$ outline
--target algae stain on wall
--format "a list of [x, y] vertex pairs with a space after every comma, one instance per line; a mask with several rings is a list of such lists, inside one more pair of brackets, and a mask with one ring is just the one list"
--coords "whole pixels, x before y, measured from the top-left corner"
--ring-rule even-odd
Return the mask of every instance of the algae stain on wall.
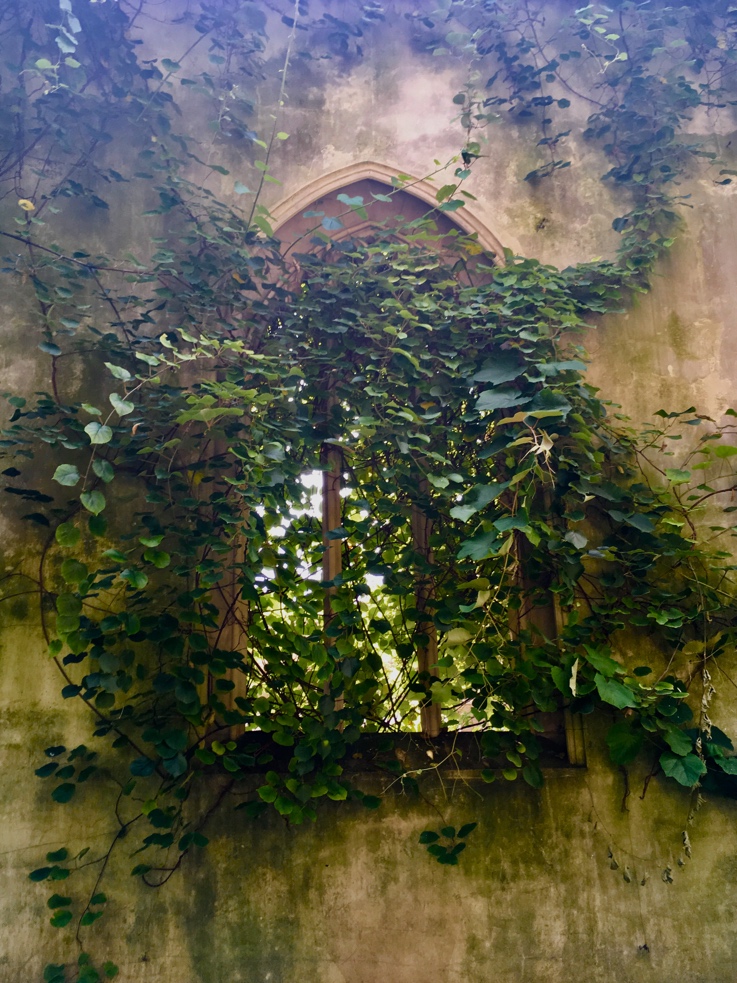
[[584, 343], [592, 360], [587, 378], [602, 391], [603, 397], [613, 399], [638, 425], [649, 420], [657, 410], [680, 411], [693, 406], [700, 412], [716, 416], [723, 413], [731, 386], [728, 380], [715, 379], [714, 354], [720, 345], [721, 325], [705, 318], [695, 323], [688, 323], [678, 311], [666, 306], [661, 310], [648, 298], [637, 300], [631, 311], [623, 315], [606, 317], [594, 331], [587, 333]]

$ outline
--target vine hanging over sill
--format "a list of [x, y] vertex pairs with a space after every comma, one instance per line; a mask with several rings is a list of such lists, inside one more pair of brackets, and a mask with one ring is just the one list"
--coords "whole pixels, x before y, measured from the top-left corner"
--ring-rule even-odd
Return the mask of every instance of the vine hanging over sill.
[[[483, 150], [484, 128], [499, 115], [533, 128], [547, 160], [527, 178], [564, 177], [568, 121], [555, 121], [576, 98], [594, 107], [583, 136], [599, 144], [611, 163], [605, 178], [623, 192], [619, 258], [560, 270], [509, 254], [501, 268], [463, 236], [440, 236], [431, 221], [375, 231], [368, 240], [331, 241], [342, 220], [319, 221], [296, 261], [282, 257], [266, 208], [248, 189], [270, 182], [272, 156], [287, 138], [277, 118], [264, 140], [251, 127], [252, 103], [242, 80], [261, 74], [266, 22], [239, 4], [202, 5], [189, 49], [173, 57], [139, 62], [132, 20], [110, 3], [77, 10], [63, 4], [9, 4], [0, 14], [19, 42], [13, 85], [4, 85], [2, 195], [18, 204], [4, 273], [35, 296], [41, 349], [51, 360], [49, 392], [30, 403], [16, 393], [3, 447], [14, 456], [8, 490], [33, 509], [24, 516], [45, 537], [35, 589], [52, 655], [64, 679], [63, 698], [83, 701], [95, 717], [95, 737], [116, 777], [116, 835], [102, 856], [54, 850], [30, 878], [41, 883], [96, 878], [91, 891], [50, 896], [51, 925], [82, 934], [107, 911], [102, 882], [113, 851], [134, 841], [144, 855], [132, 871], [152, 886], [165, 882], [191, 850], [207, 846], [207, 818], [237, 790], [254, 819], [270, 806], [294, 823], [315, 819], [320, 798], [380, 804], [347, 781], [343, 764], [361, 734], [417, 729], [441, 713], [444, 728], [474, 728], [492, 766], [484, 776], [542, 784], [537, 710], [618, 711], [607, 740], [616, 766], [649, 752], [666, 774], [685, 786], [731, 782], [737, 770], [731, 740], [709, 718], [712, 666], [735, 642], [732, 556], [703, 535], [732, 529], [729, 507], [716, 519], [704, 509], [734, 487], [732, 417], [720, 427], [689, 411], [663, 414], [657, 427], [638, 435], [585, 382], [585, 357], [574, 337], [593, 315], [619, 310], [627, 290], [643, 289], [658, 257], [673, 243], [678, 188], [694, 158], [712, 153], [681, 133], [693, 112], [731, 106], [728, 67], [735, 57], [735, 15], [726, 3], [590, 6], [550, 31], [532, 3], [452, 1], [445, 24], [429, 13], [416, 27], [466, 50], [490, 82], [455, 96], [467, 140], [438, 196], [438, 210], [453, 215], [470, 197], [463, 184]], [[118, 185], [145, 188], [157, 201], [139, 220], [161, 222], [147, 249], [120, 259], [58, 244], [54, 216], [79, 202], [112, 214]], [[99, 775], [97, 749], [55, 745], [37, 771], [58, 804], [75, 801]], [[253, 179], [233, 183], [247, 210], [220, 201], [206, 183], [212, 174], [231, 177], [211, 152], [234, 141], [253, 149]], [[211, 107], [215, 135], [207, 148], [182, 131], [175, 97], [181, 90]], [[622, 632], [648, 637], [662, 653], [662, 666], [630, 666], [616, 656]], [[339, 522], [325, 529], [312, 506], [315, 473], [340, 483]], [[75, 965], [47, 965], [46, 983], [116, 976], [112, 962], [98, 970], [84, 951]], [[439, 862], [453, 864], [471, 828], [422, 834]], [[301, 38], [326, 38], [326, 21], [290, 11], [290, 54], [303, 57]], [[661, 451], [682, 427], [702, 428], [688, 456], [665, 468]], [[70, 397], [65, 367], [77, 360], [94, 367], [95, 387]], [[137, 164], [115, 171], [103, 150], [125, 131]], [[376, 11], [357, 4], [349, 44], [376, 29]], [[539, 618], [553, 596], [561, 620], [554, 638]], [[344, 199], [346, 210], [370, 217], [372, 201]], [[699, 662], [689, 677], [670, 666], [682, 656]], [[212, 792], [206, 809], [195, 806], [195, 783]], [[285, 768], [274, 768], [276, 746], [289, 758]], [[208, 50], [205, 71], [189, 55]], [[51, 28], [39, 39], [37, 11]], [[339, 558], [326, 579], [325, 555]], [[285, 70], [279, 101], [289, 96]]]

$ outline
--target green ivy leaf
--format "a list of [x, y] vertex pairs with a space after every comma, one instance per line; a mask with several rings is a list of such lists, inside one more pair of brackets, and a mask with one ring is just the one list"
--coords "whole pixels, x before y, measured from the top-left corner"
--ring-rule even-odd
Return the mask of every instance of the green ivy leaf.
[[79, 615], [82, 610], [82, 600], [77, 595], [69, 593], [61, 593], [56, 600], [56, 607], [57, 611], [60, 615], [71, 616]]
[[666, 476], [672, 484], [680, 484], [687, 483], [691, 478], [691, 471], [672, 468], [667, 468], [665, 471]]
[[102, 445], [108, 443], [112, 438], [112, 429], [108, 426], [95, 421], [93, 421], [85, 426], [84, 430], [88, 436], [92, 445]]
[[[120, 397], [117, 393], [114, 392], [109, 395], [109, 400], [111, 404], [120, 417], [124, 417], [134, 411], [135, 407], [135, 404]], [[104, 441], [95, 441], [99, 443]]]
[[501, 389], [495, 389], [487, 390], [481, 393], [476, 403], [475, 408], [477, 412], [485, 412], [505, 408], [509, 408], [529, 402], [528, 398], [521, 399], [521, 392], [517, 389], [512, 388], [507, 390]]
[[106, 501], [104, 495], [98, 490], [93, 490], [88, 492], [83, 492], [80, 496], [80, 501], [85, 509], [94, 515], [98, 515], [106, 508]]
[[686, 787], [693, 787], [706, 772], [706, 764], [695, 754], [689, 754], [685, 756], [680, 756], [667, 751], [660, 755], [660, 763], [665, 774]]
[[166, 552], [153, 549], [149, 549], [144, 552], [143, 557], [145, 561], [150, 563], [158, 569], [163, 569], [169, 566], [171, 559], [170, 554]]
[[120, 579], [127, 581], [135, 590], [141, 590], [145, 588], [148, 583], [148, 577], [143, 571], [133, 568], [127, 568], [119, 573]]
[[108, 461], [102, 458], [95, 458], [92, 463], [92, 467], [95, 474], [105, 483], [109, 483], [113, 480], [115, 473], [112, 464]]
[[644, 735], [643, 731], [627, 721], [619, 721], [611, 727], [606, 738], [612, 761], [618, 765], [626, 765], [634, 761], [644, 745]]
[[598, 672], [607, 677], [612, 677], [623, 670], [620, 664], [609, 656], [606, 649], [600, 651], [588, 645], [585, 645], [586, 655], [586, 659]]
[[499, 542], [499, 537], [496, 529], [487, 533], [483, 533], [463, 543], [458, 553], [458, 560], [468, 558], [477, 562], [496, 554]]
[[46, 880], [51, 872], [51, 868], [47, 866], [45, 867], [38, 868], [30, 872], [28, 876], [31, 881], [38, 882]]
[[522, 767], [522, 776], [525, 782], [535, 789], [543, 788], [544, 782], [544, 777], [538, 765], [533, 762], [529, 762]]
[[38, 346], [39, 349], [44, 352], [55, 357], [61, 356], [62, 352], [58, 345], [49, 341], [42, 341]]
[[122, 563], [126, 562], [128, 558], [125, 554], [120, 551], [116, 549], [111, 549], [104, 551], [103, 556], [117, 563]]
[[497, 385], [517, 379], [525, 371], [526, 365], [510, 355], [500, 354], [472, 376], [472, 381], [490, 383]]
[[467, 495], [463, 505], [453, 507], [450, 511], [451, 516], [462, 521], [467, 521], [475, 514], [483, 509], [498, 498], [509, 486], [509, 482], [498, 483], [493, 482], [486, 485], [475, 485]]
[[104, 363], [113, 377], [122, 381], [128, 381], [132, 378], [131, 374], [128, 370], [121, 366], [116, 365], [109, 362]]
[[73, 899], [54, 893], [47, 901], [47, 906], [51, 909], [55, 909], [71, 905]]
[[92, 924], [96, 921], [102, 916], [103, 912], [96, 912], [86, 911], [82, 916], [80, 920], [80, 926], [86, 927]]
[[57, 467], [53, 476], [53, 480], [64, 486], [73, 486], [77, 484], [80, 479], [80, 475], [76, 466], [68, 464], [62, 464]]
[[600, 673], [595, 674], [595, 684], [601, 699], [605, 702], [620, 709], [637, 707], [637, 701], [633, 692], [626, 686], [618, 681], [606, 678]]
[[58, 786], [52, 791], [51, 796], [54, 801], [61, 804], [68, 802], [72, 798], [76, 791], [76, 787], [74, 784], [66, 782]]
[[726, 459], [735, 455], [737, 455], [737, 447], [726, 444], [715, 446], [713, 449], [714, 456], [720, 459]]
[[75, 546], [80, 542], [81, 534], [78, 528], [72, 522], [66, 522], [59, 525], [55, 532], [55, 541], [62, 547], [67, 548], [71, 548]]
[[62, 928], [69, 924], [73, 917], [72, 911], [68, 909], [63, 909], [56, 911], [50, 920], [51, 925], [57, 928]]
[[587, 546], [588, 540], [586, 536], [579, 532], [574, 530], [569, 530], [562, 539], [567, 542], [571, 543], [577, 550], [582, 550]]
[[633, 527], [644, 533], [654, 533], [655, 527], [651, 519], [646, 515], [638, 513], [627, 516], [625, 521]]
[[64, 580], [68, 583], [72, 583], [76, 584], [82, 582], [88, 576], [88, 569], [86, 565], [75, 559], [70, 558], [63, 561], [61, 568], [61, 573]]
[[685, 756], [693, 751], [693, 741], [684, 731], [672, 724], [666, 726], [663, 735], [671, 750], [676, 755], [681, 756]]

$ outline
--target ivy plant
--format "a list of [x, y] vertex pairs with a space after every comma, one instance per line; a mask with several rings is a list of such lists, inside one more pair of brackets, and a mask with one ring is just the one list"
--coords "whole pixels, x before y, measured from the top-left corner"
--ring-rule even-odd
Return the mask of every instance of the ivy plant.
[[[580, 334], [600, 315], [619, 312], [673, 242], [688, 169], [717, 155], [685, 130], [694, 113], [728, 108], [737, 16], [729, 3], [622, 2], [584, 7], [549, 28], [543, 8], [521, 0], [451, 0], [408, 18], [428, 53], [466, 52], [472, 81], [448, 103], [460, 116], [462, 140], [432, 209], [421, 220], [377, 223], [363, 236], [349, 236], [341, 219], [312, 214], [315, 225], [295, 250], [283, 251], [261, 197], [274, 156], [289, 138], [276, 117], [269, 133], [254, 130], [255, 81], [264, 70], [267, 22], [256, 3], [202, 3], [191, 19], [191, 44], [173, 57], [143, 58], [134, 32], [138, 16], [117, 5], [28, 0], [0, 6], [0, 27], [14, 48], [2, 66], [0, 190], [10, 220], [2, 229], [6, 282], [32, 302], [39, 357], [48, 360], [48, 385], [35, 395], [7, 393], [10, 416], [2, 435], [7, 487], [39, 545], [38, 576], [16, 569], [4, 581], [38, 594], [40, 622], [62, 682], [61, 698], [83, 703], [94, 721], [89, 745], [50, 746], [35, 773], [59, 805], [83, 796], [85, 783], [100, 781], [100, 754], [116, 782], [116, 836], [100, 856], [64, 848], [50, 853], [29, 879], [48, 883], [51, 925], [75, 933], [82, 955], [44, 970], [46, 982], [112, 980], [118, 969], [85, 953], [85, 932], [106, 912], [105, 869], [121, 841], [137, 842], [133, 874], [153, 888], [167, 881], [190, 851], [205, 848], [208, 817], [232, 800], [254, 818], [271, 809], [296, 824], [317, 819], [322, 799], [381, 805], [348, 778], [345, 765], [362, 736], [473, 731], [488, 762], [482, 777], [542, 785], [540, 712], [611, 713], [607, 742], [615, 766], [644, 755], [679, 785], [728, 784], [737, 771], [731, 738], [709, 720], [715, 665], [735, 641], [731, 506], [719, 507], [734, 486], [734, 412], [715, 422], [690, 409], [664, 412], [641, 433], [588, 383]], [[525, 127], [542, 157], [528, 181], [564, 180], [572, 101], [590, 107], [583, 138], [599, 145], [622, 202], [618, 257], [559, 270], [529, 257], [487, 255], [475, 239], [437, 224], [470, 201], [465, 186], [493, 122]], [[383, 20], [378, 4], [355, 2], [341, 20], [294, 7], [282, 11], [287, 38], [278, 102], [285, 101], [290, 58], [358, 59]], [[135, 248], [124, 256], [104, 252], [99, 217], [115, 219], [127, 198], [147, 200]], [[439, 863], [455, 866], [475, 823], [424, 831], [420, 839]], [[363, 220], [402, 192], [409, 179], [399, 174], [387, 194], [338, 198]], [[179, 103], [186, 98], [208, 111], [213, 133], [201, 141], [186, 130]], [[621, 657], [628, 639], [653, 653], [653, 667]], [[222, 163], [235, 147], [251, 173], [232, 175]], [[228, 201], [211, 191], [212, 174], [233, 181]], [[74, 222], [82, 235], [67, 246], [61, 222]]]

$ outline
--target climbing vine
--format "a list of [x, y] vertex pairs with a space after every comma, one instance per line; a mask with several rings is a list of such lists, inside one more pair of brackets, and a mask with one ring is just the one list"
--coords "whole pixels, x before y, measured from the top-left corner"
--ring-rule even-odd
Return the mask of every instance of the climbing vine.
[[[95, 723], [89, 745], [48, 747], [36, 773], [60, 805], [82, 795], [102, 753], [115, 785], [115, 836], [102, 856], [57, 849], [29, 877], [51, 885], [51, 924], [75, 932], [78, 944], [105, 911], [104, 874], [113, 850], [136, 839], [134, 875], [153, 888], [167, 881], [191, 850], [205, 848], [209, 815], [233, 799], [255, 819], [271, 807], [295, 824], [316, 819], [323, 798], [381, 804], [349, 780], [344, 766], [359, 740], [374, 734], [374, 762], [411, 788], [413, 777], [388, 750], [401, 731], [477, 734], [487, 781], [517, 779], [541, 786], [542, 712], [619, 711], [607, 738], [613, 762], [624, 766], [643, 753], [681, 786], [730, 782], [737, 771], [731, 740], [708, 718], [714, 665], [735, 642], [731, 507], [718, 507], [734, 486], [734, 413], [712, 422], [688, 407], [639, 434], [588, 383], [579, 335], [597, 315], [619, 311], [674, 240], [683, 182], [701, 158], [718, 165], [717, 183], [733, 179], [712, 149], [683, 129], [698, 114], [729, 112], [737, 14], [727, 2], [590, 5], [566, 17], [524, 0], [451, 0], [433, 13], [407, 16], [417, 40], [434, 57], [466, 55], [472, 80], [448, 105], [459, 112], [464, 139], [425, 218], [374, 225], [369, 235], [341, 237], [344, 221], [314, 211], [312, 232], [285, 255], [260, 195], [288, 133], [253, 129], [255, 89], [265, 82], [268, 19], [257, 3], [203, 3], [189, 21], [190, 42], [176, 57], [143, 58], [135, 29], [146, 6], [30, 2], [0, 5], [0, 30], [13, 51], [2, 67], [0, 192], [5, 208], [3, 275], [32, 304], [39, 349], [49, 359], [49, 385], [34, 397], [7, 393], [12, 413], [3, 433], [8, 493], [31, 509], [20, 517], [39, 535], [39, 573], [13, 569], [4, 577], [9, 598], [22, 582], [39, 597], [42, 626], [67, 699], [83, 701]], [[437, 225], [471, 199], [465, 185], [493, 124], [521, 126], [542, 156], [527, 181], [565, 180], [573, 104], [589, 108], [581, 138], [599, 145], [623, 202], [618, 257], [561, 270], [518, 256], [493, 257], [472, 238]], [[376, 4], [353, 4], [351, 21], [312, 13], [300, 4], [277, 11], [287, 46], [274, 106], [288, 98], [290, 62], [307, 56], [358, 60], [386, 13]], [[121, 199], [146, 200], [134, 250], [120, 257], [96, 230], [117, 217]], [[91, 983], [118, 970], [83, 953], [75, 963], [46, 966], [46, 983]], [[475, 824], [424, 831], [421, 840], [441, 863], [455, 864]], [[368, 198], [339, 196], [345, 214], [370, 220], [375, 203], [390, 204], [411, 179], [397, 175], [394, 188]], [[211, 119], [211, 142], [199, 143], [181, 122], [180, 100]], [[90, 894], [55, 889], [88, 866], [96, 873]], [[653, 666], [622, 659], [622, 645], [645, 638]], [[211, 190], [212, 174], [233, 179], [234, 206]], [[66, 246], [63, 221], [96, 234]], [[222, 162], [234, 154], [249, 164], [237, 179]]]

